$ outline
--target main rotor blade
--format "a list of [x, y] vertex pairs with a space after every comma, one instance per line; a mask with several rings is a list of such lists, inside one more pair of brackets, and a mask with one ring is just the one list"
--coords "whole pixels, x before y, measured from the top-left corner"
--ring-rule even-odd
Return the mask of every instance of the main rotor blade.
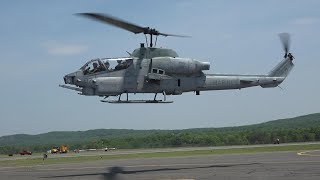
[[162, 33], [160, 32], [155, 29], [147, 27], [142, 27], [118, 18], [106, 14], [96, 13], [77, 13], [76, 15], [84, 16], [85, 17], [96, 20], [101, 22], [106, 23], [110, 25], [118, 27], [134, 33], [136, 34], [141, 33], [153, 35], [161, 35], [167, 37], [167, 36], [184, 37], [191, 37], [189, 36], [181, 35]]
[[191, 36], [183, 35], [172, 34], [162, 33], [158, 32], [160, 33], [158, 34], [166, 37], [169, 36], [178, 37], [187, 38], [191, 38]]
[[280, 33], [279, 35], [281, 42], [283, 46], [283, 48], [286, 54], [289, 52], [290, 46], [290, 34], [288, 33]]
[[78, 13], [75, 15], [78, 15], [86, 17], [106, 23], [110, 25], [117, 26], [115, 27], [121, 28], [134, 33], [136, 34], [145, 32], [146, 28], [147, 29], [149, 28], [139, 26], [126, 21], [120, 19], [109, 15], [98, 13]]

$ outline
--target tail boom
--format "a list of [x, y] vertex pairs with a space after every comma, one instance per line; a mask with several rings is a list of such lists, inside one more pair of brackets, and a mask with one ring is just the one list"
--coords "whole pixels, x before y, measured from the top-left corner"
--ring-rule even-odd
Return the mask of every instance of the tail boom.
[[293, 56], [288, 56], [288, 57], [284, 59], [276, 66], [266, 75], [240, 75], [218, 74], [207, 74], [204, 86], [199, 89], [200, 91], [213, 90], [237, 89], [245, 88], [250, 87], [256, 86], [260, 86], [263, 88], [267, 88], [276, 87], [280, 85], [285, 79], [288, 75], [294, 66], [293, 62]]

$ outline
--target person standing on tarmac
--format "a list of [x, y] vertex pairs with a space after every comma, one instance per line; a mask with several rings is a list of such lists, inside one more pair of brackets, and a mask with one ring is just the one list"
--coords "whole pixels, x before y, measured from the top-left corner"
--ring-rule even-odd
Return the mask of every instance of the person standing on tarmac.
[[45, 160], [45, 159], [49, 158], [48, 157], [47, 153], [44, 153], [43, 156], [43, 165]]

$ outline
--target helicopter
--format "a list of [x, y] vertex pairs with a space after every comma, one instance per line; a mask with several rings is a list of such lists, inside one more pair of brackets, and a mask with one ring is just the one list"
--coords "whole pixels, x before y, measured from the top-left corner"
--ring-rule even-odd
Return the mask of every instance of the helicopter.
[[[202, 91], [239, 89], [257, 86], [264, 88], [278, 87], [285, 79], [294, 66], [293, 61], [295, 57], [289, 52], [290, 42], [290, 35], [287, 33], [280, 33], [279, 36], [282, 43], [285, 54], [283, 60], [274, 67], [269, 73], [261, 75], [216, 74], [203, 73], [210, 69], [210, 63], [190, 58], [181, 58], [173, 49], [161, 48], [155, 47], [158, 36], [190, 37], [189, 36], [173, 34], [163, 33], [153, 28], [140, 26], [124, 20], [106, 14], [98, 13], [78, 13], [77, 15], [88, 18], [120, 28], [136, 34], [144, 34], [146, 39], [146, 45], [142, 42], [139, 48], [135, 49], [132, 53], [127, 52], [128, 56], [124, 57], [108, 58], [101, 58], [93, 59], [84, 64], [80, 69], [64, 76], [64, 84], [58, 86], [65, 88], [78, 91], [80, 95], [105, 97], [100, 102], [115, 103], [171, 103], [174, 101], [167, 101], [166, 95], [180, 95], [186, 92], [194, 92], [197, 96]], [[154, 93], [154, 98], [150, 100], [130, 100], [128, 95], [137, 93]], [[157, 94], [163, 94], [163, 99], [157, 99]], [[120, 99], [122, 94], [126, 94], [125, 100]], [[110, 99], [113, 96], [118, 96], [118, 98]], [[154, 45], [154, 36], [157, 38]], [[148, 34], [150, 45], [148, 42]]]

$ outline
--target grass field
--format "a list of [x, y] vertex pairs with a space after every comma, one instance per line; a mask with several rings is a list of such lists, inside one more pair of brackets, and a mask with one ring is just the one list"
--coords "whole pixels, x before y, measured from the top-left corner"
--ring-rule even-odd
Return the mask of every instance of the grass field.
[[291, 151], [297, 152], [301, 151], [312, 150], [320, 150], [320, 144], [302, 144], [300, 145], [293, 145], [275, 146], [255, 147], [233, 148], [218, 149], [204, 150], [191, 150], [183, 151], [161, 152], [153, 152], [139, 153], [125, 154], [103, 155], [80, 156], [68, 157], [60, 157], [50, 158], [50, 157], [43, 162], [42, 158], [35, 158], [31, 156], [25, 159], [16, 159], [0, 160], [0, 167], [21, 166], [27, 166], [42, 165], [43, 163], [48, 164], [71, 163], [75, 163], [92, 161], [103, 160], [125, 159], [136, 158], [159, 158], [168, 157], [191, 156], [219, 155], [228, 154], [255, 153], [268, 152]]

